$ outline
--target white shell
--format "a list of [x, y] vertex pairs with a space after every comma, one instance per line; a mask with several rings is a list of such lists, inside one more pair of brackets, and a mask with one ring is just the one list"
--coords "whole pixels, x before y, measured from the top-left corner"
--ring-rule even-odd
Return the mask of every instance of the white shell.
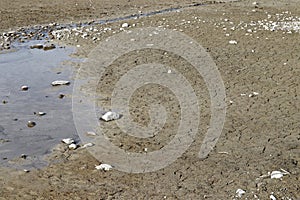
[[276, 179], [282, 178], [284, 174], [283, 172], [277, 171], [272, 171], [271, 174], [271, 179], [275, 178]]
[[73, 143], [68, 146], [70, 148], [68, 149], [75, 150], [77, 147], [77, 145]]
[[241, 189], [237, 189], [236, 194], [236, 196], [241, 198], [243, 194], [247, 193], [245, 191]]
[[70, 81], [60, 80], [56, 80], [58, 81], [54, 81], [50, 84], [52, 84], [52, 86], [67, 85], [70, 84]]
[[101, 164], [97, 166], [94, 167], [98, 170], [101, 170], [108, 171], [112, 169], [113, 167], [111, 165], [107, 164]]
[[62, 139], [62, 142], [69, 145], [75, 142], [74, 141], [72, 138], [65, 138], [67, 139]]
[[110, 111], [106, 113], [100, 118], [103, 119], [105, 121], [110, 121], [115, 120], [120, 118], [120, 115], [119, 114], [115, 112]]

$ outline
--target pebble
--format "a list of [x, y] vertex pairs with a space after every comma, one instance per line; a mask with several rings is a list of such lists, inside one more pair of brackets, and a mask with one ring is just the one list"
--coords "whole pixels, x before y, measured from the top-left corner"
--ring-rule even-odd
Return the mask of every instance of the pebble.
[[125, 28], [129, 27], [129, 24], [128, 23], [124, 23], [120, 26], [123, 28]]
[[70, 83], [70, 81], [60, 80], [56, 80], [58, 81], [54, 81], [50, 84], [53, 86], [67, 85], [71, 84]]
[[69, 145], [68, 148], [72, 150], [75, 150], [77, 147], [77, 145], [73, 143]]
[[230, 39], [229, 44], [233, 44], [236, 45], [237, 43], [237, 41], [235, 40], [231, 40]]
[[45, 45], [43, 46], [43, 50], [45, 50], [45, 51], [54, 49], [57, 47], [53, 44], [47, 44], [49, 45]]
[[61, 99], [65, 97], [65, 95], [61, 93], [60, 93], [58, 97]]
[[94, 167], [98, 170], [101, 170], [108, 171], [112, 169], [113, 167], [111, 165], [107, 164], [101, 164], [97, 166]]
[[242, 197], [242, 195], [246, 193], [245, 191], [241, 189], [237, 189], [236, 192], [236, 196], [240, 198]]
[[92, 143], [88, 143], [84, 144], [81, 148], [85, 148], [94, 146], [94, 144]]
[[29, 47], [32, 49], [43, 49], [43, 44], [36, 44]]
[[25, 86], [21, 86], [21, 89], [22, 91], [26, 91], [30, 88], [28, 86], [24, 85]]
[[47, 114], [44, 112], [37, 112], [39, 113], [34, 113], [39, 116], [43, 116]]
[[64, 138], [66, 139], [62, 139], [62, 142], [68, 145], [69, 145], [75, 142], [72, 138]]
[[28, 121], [27, 126], [30, 128], [34, 127], [35, 125], [36, 127], [36, 123], [33, 121]]
[[271, 179], [279, 179], [283, 177], [284, 173], [280, 171], [272, 171], [271, 174]]
[[85, 133], [87, 134], [85, 135], [92, 136], [96, 136], [96, 133], [91, 131], [89, 131]]
[[108, 121], [110, 121], [115, 120], [120, 118], [120, 115], [118, 113], [110, 111], [106, 112], [101, 118], [103, 120], [107, 122]]

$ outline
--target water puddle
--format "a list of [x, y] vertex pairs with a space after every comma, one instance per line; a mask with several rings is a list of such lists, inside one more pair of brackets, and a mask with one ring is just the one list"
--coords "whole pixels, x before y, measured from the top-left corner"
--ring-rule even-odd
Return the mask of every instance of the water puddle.
[[[70, 86], [60, 86], [52, 87], [51, 82], [57, 80], [70, 80], [72, 73], [72, 66], [62, 65], [62, 61], [71, 60], [69, 56], [75, 49], [68, 47], [46, 51], [39, 49], [30, 49], [29, 46], [37, 43], [37, 41], [30, 41], [30, 42], [15, 44], [18, 50], [13, 52], [0, 54], [0, 152], [0, 165], [27, 168], [38, 168], [48, 164], [43, 160], [43, 156], [49, 153], [54, 146], [60, 143], [61, 139], [69, 137], [78, 138], [73, 121], [71, 107], [72, 81]], [[29, 129], [27, 125], [28, 121], [34, 121], [37, 125]], [[17, 158], [23, 157], [27, 155], [26, 162], [19, 162]], [[45, 116], [38, 116], [33, 113], [46, 112]], [[29, 86], [28, 91], [22, 91], [21, 86]], [[39, 44], [45, 41], [38, 41]], [[64, 94], [65, 98], [60, 98]]]

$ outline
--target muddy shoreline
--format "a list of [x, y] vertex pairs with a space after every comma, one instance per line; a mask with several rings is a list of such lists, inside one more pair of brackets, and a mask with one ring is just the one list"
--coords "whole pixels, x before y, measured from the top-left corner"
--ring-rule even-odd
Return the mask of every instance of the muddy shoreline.
[[[59, 142], [48, 158], [52, 163], [46, 167], [28, 171], [8, 169], [2, 166], [0, 170], [0, 199], [130, 199], [134, 197], [140, 199], [271, 199], [299, 199], [300, 190], [299, 177], [300, 149], [299, 122], [300, 117], [299, 96], [300, 71], [299, 58], [299, 27], [296, 22], [300, 21], [300, 12], [299, 1], [265, 1], [258, 2], [244, 1], [186, 8], [176, 12], [168, 12], [158, 15], [131, 19], [103, 24], [88, 24], [83, 27], [62, 27], [51, 32], [53, 41], [60, 46], [70, 45], [78, 49], [71, 56], [77, 59], [86, 58], [91, 50], [108, 37], [122, 32], [145, 27], [162, 27], [182, 32], [199, 42], [210, 54], [217, 66], [223, 79], [226, 90], [227, 113], [224, 128], [216, 146], [206, 159], [200, 160], [196, 157], [208, 126], [210, 116], [208, 91], [203, 80], [188, 70], [185, 75], [191, 80], [197, 80], [193, 85], [201, 102], [201, 119], [198, 136], [194, 143], [182, 156], [169, 166], [156, 172], [136, 174], [125, 173], [116, 170], [106, 171], [96, 170], [95, 166], [103, 162], [94, 158], [87, 149], [70, 150], [65, 144]], [[143, 12], [188, 5], [190, 1], [161, 3], [155, 2], [151, 5], [145, 6], [145, 2], [137, 0], [122, 4], [115, 1], [77, 1], [65, 3], [55, 0], [51, 5], [45, 1], [38, 3], [33, 0], [26, 3], [17, 0], [11, 5], [6, 1], [1, 2], [0, 16], [3, 18], [0, 30], [16, 31], [15, 27], [37, 24], [62, 23], [68, 24], [72, 21], [91, 21], [108, 16], [111, 20], [116, 12], [122, 16], [138, 12], [143, 5]], [[171, 116], [161, 136], [150, 141], [133, 140], [120, 133], [117, 128], [108, 126], [107, 134], [113, 142], [128, 151], [142, 151], [146, 146], [149, 151], [158, 149], [172, 138], [178, 123], [178, 115], [177, 102], [171, 94], [154, 85], [138, 90], [132, 102], [132, 116], [145, 116], [134, 120], [142, 125], [148, 124], [147, 103], [160, 99], [164, 106], [172, 108], [167, 110]], [[165, 54], [159, 51], [146, 51], [141, 53], [129, 54], [117, 60], [107, 74], [107, 84], [118, 79], [118, 73], [127, 66], [131, 66], [148, 61], [161, 61], [179, 70], [188, 66], [176, 56]], [[280, 179], [271, 179], [271, 171], [282, 171], [286, 173]], [[80, 63], [68, 61], [74, 71], [80, 68]], [[43, 15], [39, 14], [45, 7], [50, 11]], [[26, 40], [23, 44], [29, 49], [31, 44]], [[64, 10], [71, 15], [66, 16], [59, 11]], [[239, 196], [238, 189], [242, 189], [245, 193]], [[33, 21], [31, 15], [39, 16]], [[98, 92], [110, 93], [104, 89]], [[109, 108], [107, 102], [100, 102]], [[4, 114], [3, 121], [9, 116]], [[23, 12], [15, 12], [19, 8]], [[0, 107], [2, 116], [4, 110]]]

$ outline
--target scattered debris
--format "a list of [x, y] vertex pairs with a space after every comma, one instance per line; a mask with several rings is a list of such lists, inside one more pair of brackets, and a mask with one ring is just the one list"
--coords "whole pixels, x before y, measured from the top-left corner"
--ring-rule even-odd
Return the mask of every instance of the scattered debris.
[[241, 189], [237, 189], [236, 192], [236, 197], [237, 197], [241, 198], [243, 194], [247, 193], [245, 191]]
[[71, 84], [70, 83], [70, 81], [60, 80], [56, 80], [58, 81], [54, 81], [50, 84], [53, 86], [67, 85]]
[[102, 119], [105, 121], [109, 121], [116, 120], [120, 118], [120, 115], [118, 113], [110, 111], [106, 112], [101, 118]]
[[27, 126], [30, 128], [34, 127], [35, 125], [36, 127], [36, 123], [33, 121], [28, 121]]
[[97, 166], [94, 167], [98, 170], [101, 170], [108, 171], [112, 169], [113, 167], [111, 165], [107, 164], [101, 164]]

